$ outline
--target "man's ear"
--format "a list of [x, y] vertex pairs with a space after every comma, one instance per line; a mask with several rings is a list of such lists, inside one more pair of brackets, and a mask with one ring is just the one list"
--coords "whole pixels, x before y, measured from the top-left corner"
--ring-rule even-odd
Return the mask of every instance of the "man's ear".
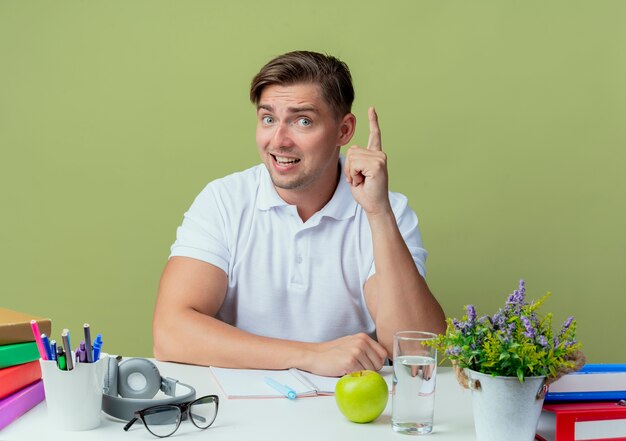
[[348, 113], [342, 117], [340, 124], [340, 129], [339, 133], [338, 142], [339, 146], [343, 146], [349, 143], [354, 134], [356, 126], [356, 117], [352, 113]]

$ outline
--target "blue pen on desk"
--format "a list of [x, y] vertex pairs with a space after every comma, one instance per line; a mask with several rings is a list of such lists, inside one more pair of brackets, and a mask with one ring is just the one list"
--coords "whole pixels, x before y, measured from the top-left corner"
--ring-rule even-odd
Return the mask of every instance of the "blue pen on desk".
[[57, 345], [57, 344], [56, 340], [51, 340], [50, 342], [51, 350], [51, 354], [52, 358], [50, 360], [56, 361]]
[[268, 385], [276, 390], [282, 394], [286, 397], [292, 400], [296, 399], [297, 395], [293, 389], [286, 385], [280, 383], [273, 379], [269, 377], [265, 377], [265, 381]]
[[47, 358], [47, 360], [51, 360], [53, 359], [51, 351], [51, 347], [50, 342], [48, 336], [44, 333], [42, 333], [41, 336], [42, 345], [43, 345]]
[[93, 361], [96, 362], [99, 360], [102, 346], [103, 342], [102, 338], [102, 334], [98, 333], [94, 341], [93, 348]]

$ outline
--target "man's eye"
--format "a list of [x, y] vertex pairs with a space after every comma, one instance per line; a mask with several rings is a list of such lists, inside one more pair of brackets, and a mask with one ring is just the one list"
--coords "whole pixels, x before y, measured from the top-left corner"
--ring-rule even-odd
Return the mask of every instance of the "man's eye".
[[302, 127], [307, 127], [311, 125], [312, 123], [310, 119], [306, 118], [300, 118], [297, 120], [297, 124]]
[[272, 124], [274, 121], [274, 119], [270, 116], [264, 116], [262, 119], [263, 124]]

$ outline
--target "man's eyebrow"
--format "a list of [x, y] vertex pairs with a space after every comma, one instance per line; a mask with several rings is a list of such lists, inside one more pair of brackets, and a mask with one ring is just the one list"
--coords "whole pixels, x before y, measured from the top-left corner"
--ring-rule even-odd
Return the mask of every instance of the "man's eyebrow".
[[[287, 109], [289, 113], [312, 112], [319, 114], [319, 110], [314, 106], [308, 105], [303, 105], [305, 106], [289, 107]], [[261, 110], [265, 110], [269, 112], [274, 112], [273, 106], [268, 104], [259, 104], [257, 107], [257, 111]]]
[[288, 109], [290, 113], [310, 112], [319, 113], [319, 111], [316, 107], [312, 106], [304, 105], [306, 106], [294, 107], [289, 107]]

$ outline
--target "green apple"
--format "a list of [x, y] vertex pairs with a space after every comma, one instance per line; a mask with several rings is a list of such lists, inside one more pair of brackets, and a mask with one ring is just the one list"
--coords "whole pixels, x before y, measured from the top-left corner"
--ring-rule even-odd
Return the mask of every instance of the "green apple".
[[363, 370], [344, 375], [337, 383], [335, 389], [335, 396], [336, 402], [340, 410], [347, 419], [353, 422], [360, 423], [367, 423], [373, 421], [382, 413], [386, 406], [388, 399], [388, 388], [387, 384], [381, 375], [376, 372], [369, 370]]

